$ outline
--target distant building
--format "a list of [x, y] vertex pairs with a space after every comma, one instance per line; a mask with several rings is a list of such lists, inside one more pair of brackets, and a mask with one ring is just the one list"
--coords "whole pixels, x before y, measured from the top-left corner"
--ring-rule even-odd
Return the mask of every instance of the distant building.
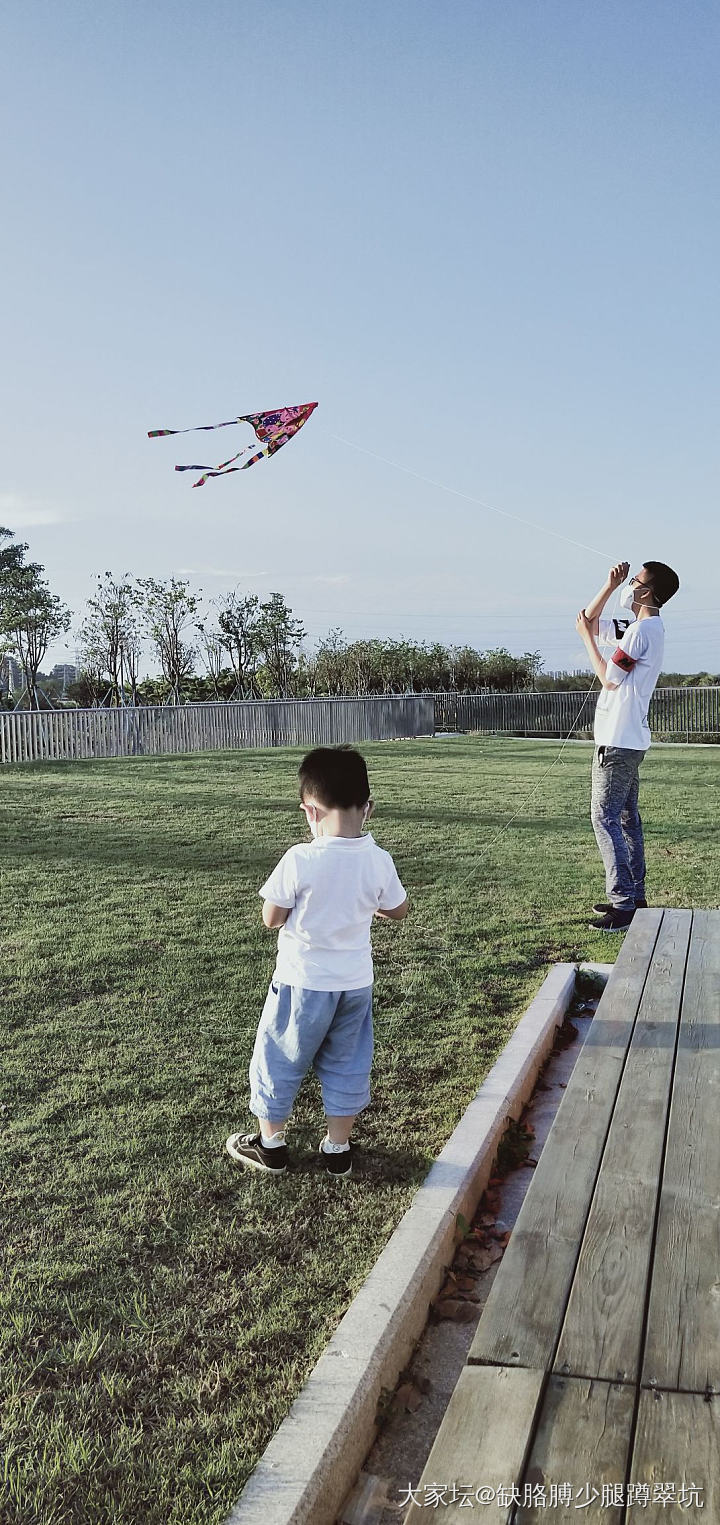
[[7, 655], [0, 659], [0, 692], [19, 694], [24, 687], [24, 679], [21, 665], [14, 657]]
[[75, 682], [77, 678], [77, 669], [75, 665], [66, 663], [64, 664], [56, 664], [53, 668], [50, 674], [50, 678], [62, 686], [63, 693], [67, 689], [68, 685]]

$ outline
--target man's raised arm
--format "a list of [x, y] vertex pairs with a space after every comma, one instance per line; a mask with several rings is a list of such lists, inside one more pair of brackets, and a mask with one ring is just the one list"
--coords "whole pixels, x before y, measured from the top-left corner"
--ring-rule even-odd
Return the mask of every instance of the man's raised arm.
[[605, 583], [589, 604], [585, 608], [584, 612], [591, 625], [593, 635], [597, 636], [599, 629], [599, 618], [611, 594], [626, 580], [629, 570], [629, 562], [621, 562], [612, 567]]

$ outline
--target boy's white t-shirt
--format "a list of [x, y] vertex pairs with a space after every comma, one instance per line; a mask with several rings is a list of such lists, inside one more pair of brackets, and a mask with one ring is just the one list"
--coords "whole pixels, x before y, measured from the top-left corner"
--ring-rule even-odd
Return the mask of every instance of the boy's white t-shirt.
[[378, 846], [370, 832], [358, 838], [325, 836], [289, 848], [259, 892], [262, 898], [292, 911], [279, 933], [274, 981], [316, 990], [348, 990], [364, 988], [374, 981], [369, 927], [375, 910], [395, 910], [407, 897], [390, 854]]
[[630, 621], [612, 619], [599, 621], [599, 641], [612, 649], [606, 668], [606, 679], [618, 687], [611, 690], [603, 689], [598, 697], [594, 726], [595, 745], [619, 747], [646, 751], [651, 742], [648, 720], [650, 701], [662, 669], [664, 650], [664, 626], [659, 615]]

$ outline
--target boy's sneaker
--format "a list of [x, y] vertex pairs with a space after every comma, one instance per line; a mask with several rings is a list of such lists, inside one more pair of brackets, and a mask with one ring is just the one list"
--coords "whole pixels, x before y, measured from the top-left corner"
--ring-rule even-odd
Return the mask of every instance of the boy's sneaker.
[[612, 933], [625, 931], [630, 925], [635, 914], [634, 910], [627, 911], [611, 909], [606, 915], [599, 916], [588, 923], [589, 929]]
[[[600, 915], [608, 915], [615, 909], [611, 903], [603, 902], [599, 903], [595, 903], [592, 908], [594, 912]], [[635, 905], [635, 910], [647, 908], [648, 904], [646, 899], [639, 899]]]
[[320, 1144], [319, 1151], [326, 1170], [329, 1175], [336, 1177], [349, 1177], [352, 1173], [352, 1144], [347, 1150], [328, 1152], [324, 1147], [325, 1139]]
[[261, 1133], [244, 1135], [238, 1134], [231, 1135], [226, 1141], [226, 1149], [233, 1159], [247, 1167], [275, 1175], [285, 1174], [289, 1161], [288, 1147], [284, 1144], [269, 1148], [263, 1145]]

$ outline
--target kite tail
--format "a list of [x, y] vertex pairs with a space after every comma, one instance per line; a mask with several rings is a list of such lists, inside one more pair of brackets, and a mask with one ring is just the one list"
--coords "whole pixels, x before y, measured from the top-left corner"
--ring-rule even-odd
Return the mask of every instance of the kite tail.
[[198, 426], [195, 428], [180, 430], [158, 429], [159, 430], [148, 431], [148, 438], [164, 437], [191, 432], [205, 432], [232, 425], [245, 420], [236, 418], [232, 420], [210, 426]]
[[[274, 452], [269, 448], [261, 450], [250, 457], [242, 467], [233, 466], [229, 462], [225, 463], [224, 467], [210, 470], [205, 468], [191, 468], [195, 469], [201, 469], [204, 473], [197, 481], [192, 484], [193, 488], [203, 486], [209, 478], [228, 475], [234, 472], [248, 469], [258, 461]], [[231, 458], [231, 460], [237, 460], [245, 451], [238, 456]], [[192, 469], [190, 468], [179, 468], [175, 469]]]
[[255, 454], [240, 468], [235, 469], [243, 470], [247, 469], [258, 461], [266, 457], [270, 454], [270, 450], [263, 449]]
[[215, 467], [211, 468], [201, 464], [176, 465], [174, 469], [181, 472], [190, 470], [203, 472], [211, 474], [221, 473], [235, 461], [239, 459], [249, 451], [252, 447], [245, 447], [247, 448]]
[[205, 470], [203, 475], [197, 481], [192, 484], [193, 488], [203, 486], [209, 478], [228, 475], [245, 468], [241, 468], [232, 466], [227, 469], [221, 470]]

